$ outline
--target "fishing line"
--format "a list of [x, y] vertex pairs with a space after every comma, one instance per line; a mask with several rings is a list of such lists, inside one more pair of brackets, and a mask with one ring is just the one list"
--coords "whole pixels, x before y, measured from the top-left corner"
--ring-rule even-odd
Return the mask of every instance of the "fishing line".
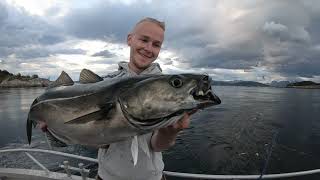
[[273, 136], [272, 142], [269, 150], [267, 154], [267, 157], [265, 161], [264, 166], [262, 170], [259, 178], [257, 179], [261, 180], [263, 175], [265, 174], [269, 163], [270, 159], [273, 149], [274, 146], [276, 142], [277, 137], [279, 133], [279, 129]]
[[48, 137], [47, 133], [43, 133], [45, 134], [46, 141], [48, 145], [50, 150], [54, 150], [53, 149], [49, 140]]

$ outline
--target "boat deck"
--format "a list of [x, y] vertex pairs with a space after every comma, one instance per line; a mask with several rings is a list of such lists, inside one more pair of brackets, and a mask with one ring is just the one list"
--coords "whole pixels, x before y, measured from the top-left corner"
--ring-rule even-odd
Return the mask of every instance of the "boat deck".
[[[31, 149], [18, 148], [14, 149], [8, 149], [0, 150], [0, 153], [10, 153], [19, 152], [23, 153], [31, 159], [41, 170], [35, 169], [11, 168], [0, 168], [0, 180], [20, 180], [24, 179], [33, 180], [94, 180], [94, 179], [87, 177], [91, 169], [86, 169], [83, 163], [79, 163], [78, 167], [74, 167], [70, 166], [69, 162], [65, 161], [58, 166], [64, 170], [64, 172], [53, 172], [49, 170], [34, 157], [30, 153], [36, 152], [41, 153], [52, 154], [65, 157], [72, 158], [93, 163], [98, 163], [98, 160], [93, 158], [76, 155], [57, 151], [41, 149]], [[162, 172], [167, 176], [172, 177], [179, 177], [185, 179], [227, 179], [231, 180], [240, 179], [279, 179], [283, 178], [303, 176], [313, 174], [320, 173], [320, 169], [304, 171], [277, 174], [253, 175], [218, 175], [196, 174], [166, 171]], [[75, 171], [78, 174], [74, 174]]]

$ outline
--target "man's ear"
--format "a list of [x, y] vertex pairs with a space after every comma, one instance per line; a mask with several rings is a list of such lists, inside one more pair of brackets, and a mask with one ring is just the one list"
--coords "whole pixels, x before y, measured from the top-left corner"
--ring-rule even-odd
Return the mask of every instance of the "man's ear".
[[130, 46], [131, 46], [132, 34], [131, 33], [127, 35], [127, 45]]

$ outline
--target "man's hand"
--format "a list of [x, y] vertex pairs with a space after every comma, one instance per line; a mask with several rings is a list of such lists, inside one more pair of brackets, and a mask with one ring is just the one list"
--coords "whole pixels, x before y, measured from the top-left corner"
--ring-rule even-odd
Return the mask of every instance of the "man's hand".
[[179, 120], [176, 123], [164, 128], [158, 129], [160, 130], [155, 131], [151, 139], [151, 144], [153, 151], [159, 152], [167, 149], [175, 144], [175, 140], [177, 136], [180, 131], [189, 127], [190, 121], [190, 115], [195, 113], [196, 111], [195, 109], [194, 111], [187, 113], [185, 113], [183, 117]]
[[188, 128], [190, 123], [190, 115], [186, 113], [185, 113], [183, 117], [179, 120], [176, 123], [164, 128], [159, 129], [158, 131], [162, 133], [170, 135], [171, 134], [176, 134], [182, 130]]
[[48, 131], [47, 128], [47, 124], [44, 122], [43, 121], [39, 121], [37, 127], [38, 127], [44, 132]]

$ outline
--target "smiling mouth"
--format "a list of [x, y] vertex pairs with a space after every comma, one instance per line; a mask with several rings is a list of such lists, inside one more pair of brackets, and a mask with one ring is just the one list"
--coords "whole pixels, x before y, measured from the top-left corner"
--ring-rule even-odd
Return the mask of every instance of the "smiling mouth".
[[146, 58], [148, 58], [149, 59], [153, 57], [152, 55], [150, 56], [145, 55], [142, 53], [138, 51], [138, 54], [143, 57]]

